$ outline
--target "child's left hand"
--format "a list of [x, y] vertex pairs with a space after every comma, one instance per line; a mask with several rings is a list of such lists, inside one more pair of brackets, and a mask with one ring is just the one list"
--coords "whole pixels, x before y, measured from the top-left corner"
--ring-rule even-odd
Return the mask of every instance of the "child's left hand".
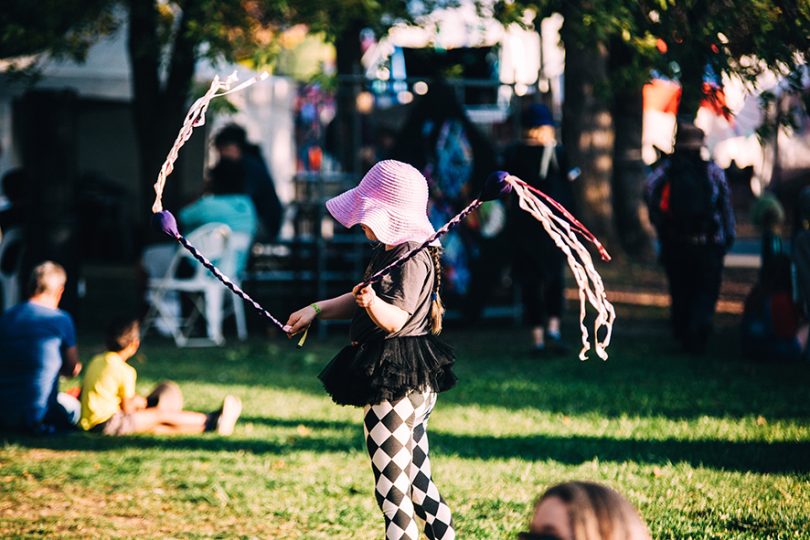
[[359, 284], [353, 288], [352, 293], [358, 306], [365, 309], [369, 308], [373, 304], [377, 297], [376, 293], [370, 285], [366, 286], [361, 289], [361, 285]]

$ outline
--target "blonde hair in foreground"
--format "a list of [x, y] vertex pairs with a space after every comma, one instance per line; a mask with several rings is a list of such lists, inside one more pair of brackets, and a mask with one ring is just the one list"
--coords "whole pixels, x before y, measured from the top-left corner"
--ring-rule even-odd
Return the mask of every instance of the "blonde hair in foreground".
[[548, 489], [538, 500], [535, 505], [535, 512], [542, 502], [552, 497], [560, 499], [566, 506], [572, 533], [571, 540], [650, 540], [651, 536], [645, 524], [635, 508], [621, 494], [606, 486], [591, 482], [573, 481], [556, 485]]

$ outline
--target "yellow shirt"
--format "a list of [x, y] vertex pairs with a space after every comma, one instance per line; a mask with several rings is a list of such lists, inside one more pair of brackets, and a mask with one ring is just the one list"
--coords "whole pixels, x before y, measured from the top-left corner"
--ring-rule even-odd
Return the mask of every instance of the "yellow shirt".
[[123, 400], [134, 396], [137, 373], [135, 369], [129, 365], [115, 352], [107, 352], [94, 356], [85, 372], [82, 385], [81, 400], [81, 418], [79, 424], [84, 430], [89, 430], [95, 426], [110, 419], [113, 415], [121, 409]]

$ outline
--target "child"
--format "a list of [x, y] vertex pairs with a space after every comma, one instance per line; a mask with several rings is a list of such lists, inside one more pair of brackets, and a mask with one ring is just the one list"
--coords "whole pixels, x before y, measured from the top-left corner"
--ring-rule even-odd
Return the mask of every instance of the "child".
[[573, 481], [552, 486], [536, 501], [529, 532], [519, 533], [518, 540], [558, 539], [585, 540], [650, 540], [651, 537], [646, 525], [636, 509], [620, 494], [607, 486], [591, 482]]
[[199, 433], [205, 431], [215, 431], [223, 435], [230, 435], [241, 411], [241, 401], [233, 396], [226, 396], [220, 411], [207, 414], [182, 410], [182, 394], [176, 384], [171, 382], [162, 383], [146, 398], [135, 393], [137, 372], [127, 362], [138, 350], [140, 343], [140, 326], [138, 320], [119, 320], [113, 322], [108, 329], [106, 343], [108, 351], [94, 357], [90, 363], [83, 381], [81, 395], [81, 418], [79, 424], [84, 430], [110, 435], [121, 435], [139, 433], [169, 434], [174, 433]]
[[[434, 336], [440, 332], [443, 309], [438, 295], [441, 275], [439, 246], [432, 246], [420, 252], [372, 286], [354, 288], [351, 293], [314, 303], [291, 314], [287, 323], [289, 335], [293, 335], [307, 328], [317, 316], [326, 319], [352, 318], [349, 344], [319, 374], [324, 387], [337, 404], [364, 406], [364, 432], [375, 478], [376, 499], [385, 517], [387, 539], [415, 539], [419, 536], [413, 511], [425, 522], [425, 533], [429, 539], [453, 539], [455, 535], [450, 510], [432, 480], [428, 453], [427, 420], [436, 402], [437, 393], [451, 388], [456, 382], [451, 368], [455, 360], [451, 349]], [[334, 218], [348, 228], [360, 223], [369, 240], [380, 242], [366, 270], [367, 277], [417, 246], [435, 232], [426, 215], [428, 189], [426, 180], [414, 167], [401, 162], [389, 160], [377, 163], [365, 176], [357, 187], [327, 201], [326, 206]]]

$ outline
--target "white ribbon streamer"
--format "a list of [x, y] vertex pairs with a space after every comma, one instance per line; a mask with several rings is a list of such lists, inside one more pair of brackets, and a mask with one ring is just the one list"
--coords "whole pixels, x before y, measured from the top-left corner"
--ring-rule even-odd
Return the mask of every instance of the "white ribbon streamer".
[[251, 78], [232, 88], [230, 87], [239, 80], [236, 71], [223, 80], [215, 76], [209, 88], [204, 95], [196, 100], [189, 110], [178, 135], [160, 171], [154, 187], [156, 197], [152, 207], [153, 214], [163, 211], [162, 198], [167, 177], [174, 171], [174, 164], [178, 157], [180, 149], [191, 137], [193, 129], [205, 124], [205, 114], [211, 101], [215, 98], [243, 90], [261, 80], [265, 80], [270, 74], [264, 72]]
[[[615, 309], [607, 299], [602, 279], [594, 267], [590, 254], [568, 222], [557, 215], [542, 201], [537, 197], [516, 177], [510, 175], [504, 180], [513, 186], [514, 192], [519, 196], [519, 206], [540, 222], [557, 247], [563, 251], [579, 288], [580, 312], [580, 326], [582, 338], [582, 348], [579, 354], [580, 360], [587, 360], [586, 354], [590, 347], [587, 328], [585, 324], [586, 310], [586, 300], [597, 312], [594, 323], [593, 346], [597, 355], [605, 361], [608, 357], [606, 350], [611, 340], [613, 324], [615, 320]], [[604, 338], [598, 336], [601, 327], [605, 328]]]

